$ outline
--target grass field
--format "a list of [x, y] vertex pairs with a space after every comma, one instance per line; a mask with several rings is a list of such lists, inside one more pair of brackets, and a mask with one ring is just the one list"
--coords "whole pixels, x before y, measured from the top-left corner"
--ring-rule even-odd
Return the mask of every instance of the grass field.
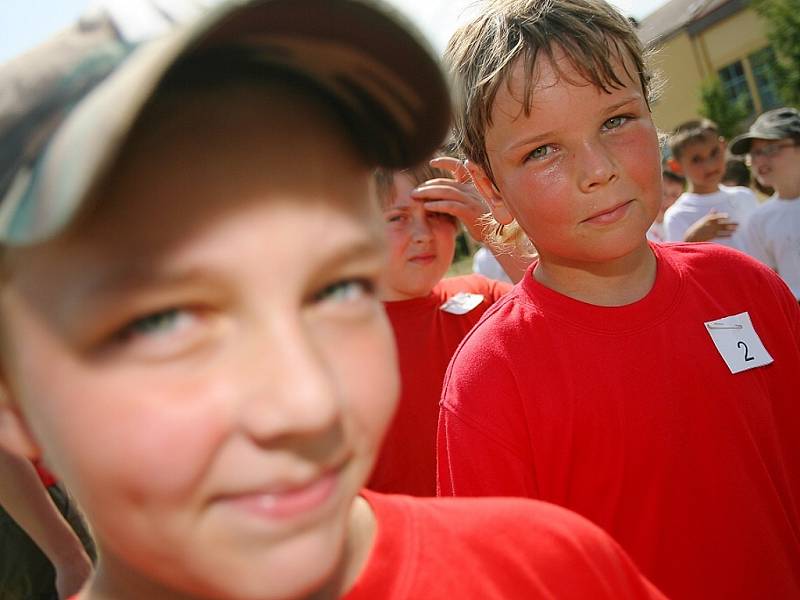
[[466, 256], [459, 260], [453, 262], [447, 272], [446, 276], [451, 277], [449, 276], [467, 275], [472, 273], [472, 256]]

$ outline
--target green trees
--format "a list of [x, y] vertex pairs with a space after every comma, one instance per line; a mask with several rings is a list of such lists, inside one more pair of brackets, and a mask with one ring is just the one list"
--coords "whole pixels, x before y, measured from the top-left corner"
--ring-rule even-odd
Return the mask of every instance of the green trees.
[[749, 111], [745, 104], [744, 99], [732, 103], [719, 78], [715, 78], [705, 81], [700, 91], [700, 99], [701, 105], [699, 111], [701, 115], [714, 121], [718, 126], [721, 135], [728, 139], [742, 133], [744, 120], [749, 116]]
[[758, 15], [763, 18], [767, 26], [767, 36], [776, 54], [777, 61], [774, 67], [778, 89], [784, 102], [796, 106], [800, 105], [800, 0], [751, 0], [751, 6]]

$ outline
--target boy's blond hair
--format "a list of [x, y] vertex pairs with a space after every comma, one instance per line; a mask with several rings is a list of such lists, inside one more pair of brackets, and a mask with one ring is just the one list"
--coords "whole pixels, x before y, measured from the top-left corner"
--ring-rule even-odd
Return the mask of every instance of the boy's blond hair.
[[[627, 75], [634, 81], [639, 80], [648, 103], [651, 96], [651, 75], [646, 65], [645, 53], [630, 21], [603, 0], [488, 0], [480, 5], [479, 13], [474, 20], [458, 29], [449, 42], [445, 55], [453, 80], [456, 105], [454, 137], [462, 154], [481, 167], [493, 181], [493, 176], [485, 144], [485, 134], [492, 121], [491, 114], [495, 97], [501, 85], [508, 82], [511, 70], [519, 58], [523, 61], [528, 74], [522, 104], [526, 115], [530, 114], [532, 96], [536, 82], [534, 78], [535, 65], [541, 53], [558, 68], [553, 58], [554, 47], [561, 48], [576, 71], [598, 88], [606, 92], [625, 86], [614, 69], [614, 62], [620, 59]], [[495, 222], [488, 225], [495, 245], [506, 246], [525, 241], [524, 234], [516, 224], [504, 227]]]
[[674, 159], [679, 161], [683, 152], [687, 146], [693, 143], [704, 140], [710, 135], [717, 139], [719, 135], [718, 125], [712, 120], [705, 118], [701, 118], [684, 122], [677, 126], [674, 131], [670, 134], [668, 142], [670, 151]]

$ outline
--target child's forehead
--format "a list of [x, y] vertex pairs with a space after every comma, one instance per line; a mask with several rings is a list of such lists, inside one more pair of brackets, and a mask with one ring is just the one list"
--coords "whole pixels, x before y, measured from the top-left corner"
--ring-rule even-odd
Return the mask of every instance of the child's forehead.
[[394, 172], [391, 192], [387, 200], [383, 206], [384, 211], [389, 211], [401, 209], [408, 209], [420, 203], [416, 200], [411, 196], [412, 190], [417, 186], [416, 182], [410, 173], [403, 171]]
[[694, 136], [685, 143], [683, 150], [682, 155], [685, 156], [695, 153], [699, 153], [708, 151], [717, 147], [719, 143], [719, 137], [714, 131], [704, 131]]
[[[530, 111], [537, 100], [537, 94], [555, 87], [593, 87], [600, 92], [608, 93], [614, 89], [620, 89], [620, 85], [607, 82], [604, 88], [591, 78], [590, 71], [594, 66], [582, 64], [565, 46], [554, 44], [547, 50], [539, 49], [534, 56], [523, 53], [515, 59], [506, 73], [503, 84], [508, 92], [521, 104], [524, 110]], [[633, 60], [624, 49], [609, 53], [607, 59], [615, 75], [622, 86], [635, 88], [640, 91], [642, 85]]]

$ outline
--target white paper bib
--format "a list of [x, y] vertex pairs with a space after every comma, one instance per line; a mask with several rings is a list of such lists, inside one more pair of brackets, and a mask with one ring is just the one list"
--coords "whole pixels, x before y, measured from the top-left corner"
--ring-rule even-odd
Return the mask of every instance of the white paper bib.
[[459, 292], [450, 298], [440, 306], [441, 310], [450, 314], [461, 315], [468, 313], [474, 309], [483, 302], [484, 296], [480, 294], [476, 294], [464, 292]]
[[705, 326], [717, 349], [731, 372], [735, 374], [744, 371], [772, 363], [773, 359], [764, 346], [754, 329], [748, 312], [743, 312], [738, 314], [707, 322]]

